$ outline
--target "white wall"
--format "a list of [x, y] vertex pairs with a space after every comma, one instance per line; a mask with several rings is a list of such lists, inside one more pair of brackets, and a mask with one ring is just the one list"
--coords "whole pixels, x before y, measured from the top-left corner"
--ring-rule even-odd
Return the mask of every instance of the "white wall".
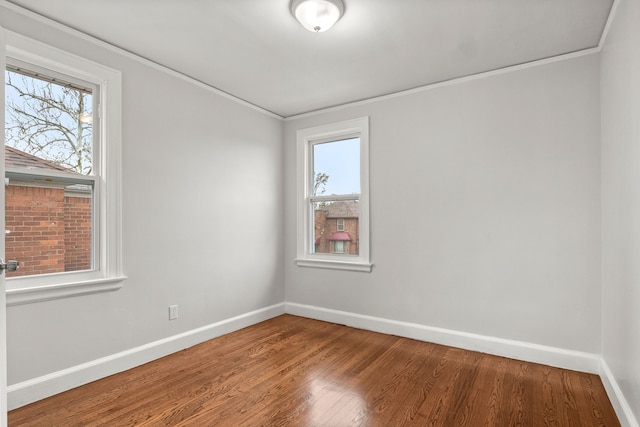
[[602, 354], [637, 420], [640, 420], [640, 291], [640, 164], [640, 25], [640, 1], [621, 0], [602, 52], [602, 156], [603, 236], [603, 281]]
[[[603, 55], [603, 219], [600, 200], [600, 56], [591, 55], [437, 87], [425, 91], [287, 121], [284, 125], [278, 120], [125, 55], [0, 6], [0, 25], [123, 71], [123, 198], [125, 286], [120, 291], [8, 308], [9, 384], [14, 384], [192, 330], [284, 301], [595, 354], [602, 353], [636, 414], [640, 413], [640, 375], [632, 363], [640, 359], [639, 271], [634, 257], [640, 249], [637, 184], [640, 99], [638, 45], [638, 4], [624, 1]], [[372, 274], [295, 267], [295, 130], [366, 115], [371, 117]], [[180, 305], [180, 320], [168, 322], [167, 305]], [[601, 235], [604, 241], [604, 272], [601, 268]], [[601, 296], [600, 277], [604, 277], [604, 291]]]
[[[123, 198], [124, 272], [129, 277], [120, 291], [7, 308], [8, 380], [11, 385], [201, 327], [248, 312], [281, 303], [284, 299], [283, 280], [282, 179], [282, 124], [280, 120], [229, 100], [211, 91], [114, 50], [95, 45], [86, 40], [0, 6], [0, 24], [6, 28], [120, 70], [123, 83]], [[168, 321], [169, 304], [179, 304], [179, 320]]]
[[[285, 128], [285, 277], [287, 302], [309, 305], [377, 317], [596, 354], [600, 352], [600, 237], [599, 56], [590, 55], [431, 89], [417, 93], [287, 121]], [[371, 229], [373, 270], [371, 274], [295, 267], [296, 224], [295, 129], [363, 116], [370, 115]]]

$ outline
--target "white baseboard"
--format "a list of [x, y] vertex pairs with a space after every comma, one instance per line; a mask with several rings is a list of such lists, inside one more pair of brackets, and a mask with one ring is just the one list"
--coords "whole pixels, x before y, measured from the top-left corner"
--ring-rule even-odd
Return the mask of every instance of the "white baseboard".
[[600, 376], [601, 378], [610, 400], [615, 410], [620, 422], [623, 427], [640, 427], [638, 422], [633, 413], [631, 408], [626, 399], [606, 361], [602, 358]]
[[285, 312], [291, 314], [336, 323], [367, 330], [405, 337], [428, 342], [471, 350], [520, 360], [589, 373], [600, 374], [600, 355], [558, 348], [536, 344], [481, 335], [399, 321], [306, 305], [294, 303], [285, 303]]
[[410, 323], [295, 303], [285, 303], [286, 313], [382, 333], [394, 335], [496, 355], [536, 363], [600, 375], [608, 396], [623, 427], [640, 427], [631, 409], [607, 364], [599, 355], [518, 341], [486, 336]]
[[633, 412], [608, 365], [599, 355], [518, 341], [474, 334], [375, 317], [296, 303], [285, 303], [286, 313], [382, 333], [394, 335], [501, 356], [578, 371], [599, 374], [612, 405], [623, 427], [640, 427]]
[[36, 401], [140, 365], [206, 341], [280, 315], [284, 313], [285, 303], [280, 303], [205, 326], [102, 358], [26, 381], [8, 386], [7, 391], [8, 411]]
[[605, 388], [623, 426], [640, 427], [608, 366], [599, 355], [463, 332], [312, 306], [294, 303], [280, 303], [231, 318], [89, 362], [9, 386], [7, 390], [8, 411], [36, 401], [157, 359], [200, 343], [286, 313], [378, 332], [389, 334], [537, 363], [585, 372], [600, 374]]

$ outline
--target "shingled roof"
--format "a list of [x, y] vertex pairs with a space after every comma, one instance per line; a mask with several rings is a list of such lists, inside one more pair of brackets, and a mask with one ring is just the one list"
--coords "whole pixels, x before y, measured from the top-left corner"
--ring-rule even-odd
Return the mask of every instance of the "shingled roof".
[[5, 165], [8, 166], [32, 169], [52, 170], [75, 173], [76, 172], [72, 170], [50, 161], [42, 159], [12, 147], [5, 145]]
[[350, 200], [346, 201], [338, 201], [325, 205], [317, 210], [322, 210], [327, 212], [326, 217], [329, 218], [359, 218], [359, 204], [357, 201]]

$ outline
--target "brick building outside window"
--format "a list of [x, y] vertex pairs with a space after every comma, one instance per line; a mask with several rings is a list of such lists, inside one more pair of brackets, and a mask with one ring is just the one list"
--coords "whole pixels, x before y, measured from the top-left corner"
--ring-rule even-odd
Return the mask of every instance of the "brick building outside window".
[[337, 201], [325, 204], [317, 208], [314, 213], [314, 227], [315, 253], [332, 253], [352, 255], [358, 255], [359, 251], [359, 205], [358, 201], [348, 200], [346, 201]]
[[[8, 273], [6, 277], [11, 277], [85, 270], [92, 270], [92, 223], [93, 219], [92, 192], [86, 185], [55, 182], [44, 180], [38, 182], [9, 179], [5, 183], [6, 225], [5, 238], [7, 259], [15, 259], [19, 261], [18, 271]], [[57, 164], [37, 157], [5, 145], [5, 165], [23, 168], [76, 173]]]

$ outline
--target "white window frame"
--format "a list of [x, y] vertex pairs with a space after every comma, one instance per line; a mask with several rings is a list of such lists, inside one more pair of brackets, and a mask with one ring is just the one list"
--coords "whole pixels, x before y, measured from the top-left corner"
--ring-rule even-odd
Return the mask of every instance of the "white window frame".
[[344, 231], [345, 229], [344, 222], [344, 218], [337, 218], [336, 221], [336, 230], [339, 231]]
[[[373, 269], [370, 257], [369, 186], [369, 117], [364, 117], [356, 119], [297, 130], [297, 251], [296, 264], [301, 267], [310, 267], [369, 272]], [[353, 196], [349, 195], [327, 196], [313, 196], [313, 145], [322, 142], [329, 142], [347, 139], [359, 136], [360, 142], [360, 180], [361, 192], [358, 197], [360, 209], [359, 226], [359, 255], [314, 253], [314, 220], [313, 201], [318, 199], [343, 200], [353, 200]]]
[[87, 294], [111, 291], [121, 288], [124, 278], [122, 264], [121, 212], [121, 72], [9, 31], [6, 32], [6, 64], [14, 62], [30, 65], [91, 83], [99, 90], [99, 106], [94, 112], [94, 121], [99, 120], [93, 157], [95, 174], [89, 179], [94, 179], [94, 235], [96, 244], [92, 270], [37, 275], [8, 278], [6, 282], [7, 305], [17, 305]]

